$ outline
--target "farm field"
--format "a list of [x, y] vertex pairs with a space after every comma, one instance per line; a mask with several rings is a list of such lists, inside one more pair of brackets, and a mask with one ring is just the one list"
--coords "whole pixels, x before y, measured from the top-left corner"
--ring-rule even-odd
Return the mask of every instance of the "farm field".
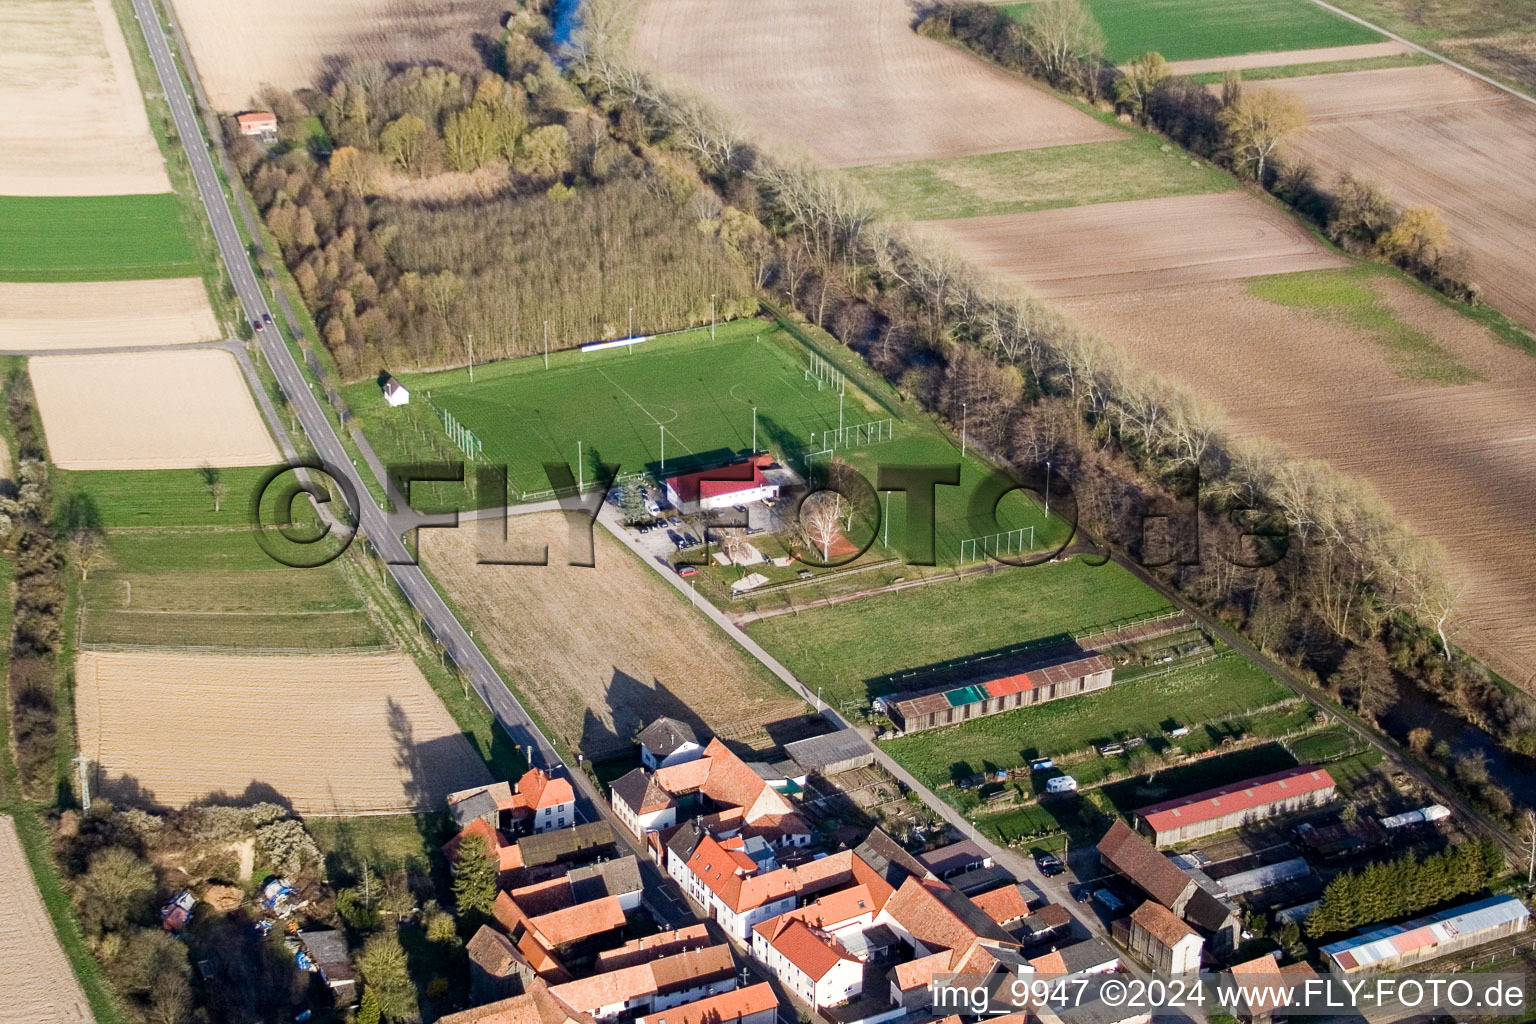
[[1194, 195], [1037, 212], [921, 222], [918, 232], [945, 242], [984, 268], [1027, 285], [1042, 298], [1060, 298], [1159, 288], [1282, 272], [1346, 266], [1348, 262], [1329, 251], [1290, 216], [1238, 190], [1214, 195]]
[[[1089, 0], [1088, 7], [1103, 29], [1107, 41], [1105, 56], [1119, 65], [1150, 51], [1158, 51], [1171, 62], [1243, 54], [1349, 46], [1382, 41], [1379, 33], [1326, 11], [1307, 0], [1220, 0], [1217, 4], [1200, 0]], [[1014, 19], [1027, 23], [1031, 5], [1022, 2], [1005, 8]]]
[[[1527, 555], [1536, 541], [1528, 510], [1536, 505], [1536, 362], [1470, 319], [1393, 275], [1363, 276], [1354, 271], [1338, 276], [1325, 274], [1200, 285], [1072, 301], [1062, 307], [1088, 326], [1120, 340], [1141, 363], [1224, 407], [1238, 432], [1272, 438], [1298, 454], [1325, 460], [1373, 485], [1413, 529], [1441, 542], [1466, 583], [1455, 639], [1511, 681], [1527, 686], [1536, 675], [1536, 640], [1528, 626], [1536, 615], [1536, 566]], [[1391, 339], [1405, 336], [1398, 329], [1364, 330], [1352, 318], [1380, 321], [1383, 307], [1392, 319], [1432, 341], [1406, 354]], [[1452, 366], [1466, 369], [1478, 379], [1460, 384], [1441, 383]], [[1365, 286], [1377, 294], [1374, 302], [1358, 303], [1349, 298]], [[1313, 293], [1307, 282], [1325, 282], [1329, 286]], [[1415, 377], [1414, 366], [1433, 370]]]
[[52, 462], [66, 470], [157, 469], [273, 465], [281, 460], [232, 354], [214, 349], [103, 355], [40, 356], [28, 362]]
[[57, 939], [52, 922], [39, 895], [11, 817], [0, 815], [0, 991], [6, 995], [0, 1003], [0, 1024], [94, 1024], [89, 1004]]
[[599, 526], [594, 531], [596, 570], [565, 565], [566, 527], [560, 514], [532, 514], [507, 519], [509, 557], [537, 557], [538, 545], [549, 544], [549, 566], [475, 564], [478, 557], [499, 557], [493, 546], [482, 555], [481, 527], [473, 524], [453, 530], [424, 530], [419, 537], [423, 563], [532, 712], [566, 744], [594, 760], [632, 752], [635, 732], [660, 714], [677, 717], [727, 740], [759, 740], [765, 731], [774, 739], [774, 723], [806, 713], [806, 705], [790, 692]]
[[1124, 138], [1124, 134], [1019, 79], [910, 30], [911, 11], [902, 0], [782, 0], [753, 4], [723, 4], [705, 0], [645, 0], [631, 36], [631, 51], [657, 71], [677, 77], [741, 120], [760, 141], [792, 149], [804, 146], [823, 163], [842, 167], [939, 158]]
[[1536, 40], [1536, 14], [1525, 0], [1448, 0], [1430, 5], [1411, 0], [1340, 0], [1334, 5], [1419, 43], [1441, 51], [1477, 69], [1516, 84], [1528, 92], [1536, 91], [1536, 69], [1531, 60], [1532, 47]]
[[1485, 300], [1525, 325], [1536, 329], [1536, 107], [1498, 92], [1446, 66], [1379, 70], [1278, 80], [1267, 86], [1299, 97], [1309, 112], [1309, 126], [1288, 144], [1288, 153], [1313, 163], [1325, 185], [1347, 170], [1384, 185], [1402, 204], [1428, 203], [1442, 210], [1451, 229], [1452, 244], [1466, 252], [1472, 263], [1472, 279], [1482, 286]]
[[[1402, 67], [1423, 66], [1438, 63], [1431, 57], [1417, 52], [1386, 56], [1303, 64], [1267, 65], [1242, 71], [1244, 83], [1253, 83], [1275, 79], [1346, 73]], [[1220, 84], [1224, 79], [1224, 70], [1190, 72], [1190, 79], [1198, 84]], [[1187, 62], [1191, 64], [1208, 64], [1220, 68], [1222, 60], [1208, 62]]]
[[1388, 40], [1380, 42], [1299, 50], [1212, 57], [1202, 59], [1169, 61], [1169, 71], [1179, 75], [1195, 75], [1213, 72], [1219, 74], [1229, 68], [1244, 71], [1244, 81], [1256, 77], [1249, 73], [1282, 67], [1302, 68], [1310, 66], [1317, 69], [1316, 73], [1332, 73], [1326, 70], [1330, 65], [1408, 57], [1419, 63], [1430, 63], [1433, 59], [1399, 42]]
[[[0, 37], [7, 42], [0, 54], [0, 196], [81, 196], [168, 193], [171, 186], [149, 125], [130, 56], [110, 0], [9, 0], [0, 6]], [[11, 220], [15, 212], [0, 205], [0, 225]], [[0, 242], [0, 253], [10, 251], [9, 239]]]
[[0, 196], [0, 281], [112, 281], [197, 276], [198, 269], [191, 246], [179, 217], [179, 199], [170, 192], [156, 194], [60, 197]]
[[79, 645], [86, 648], [104, 645], [213, 647], [232, 650], [294, 649], [317, 651], [382, 645], [384, 638], [337, 561], [312, 569], [291, 569], [269, 558], [245, 530], [121, 530], [109, 534], [111, 565], [93, 572], [81, 585]]
[[928, 786], [939, 787], [978, 772], [1017, 768], [1035, 757], [1052, 757], [1079, 752], [1091, 746], [1139, 736], [1159, 736], [1173, 727], [1215, 723], [1293, 696], [1292, 691], [1241, 657], [1229, 653], [1205, 664], [1184, 666], [1165, 673], [1116, 683], [1107, 690], [1063, 699], [891, 740], [881, 745], [887, 752]]
[[951, 159], [855, 168], [849, 173], [882, 201], [886, 216], [896, 220], [927, 220], [1027, 212], [1064, 207], [1223, 191], [1234, 186], [1229, 176], [1176, 150], [1164, 151], [1158, 140], [1149, 135], [1135, 135], [1116, 141], [1040, 148]]
[[[228, 493], [216, 510], [203, 469], [135, 470], [50, 470], [50, 480], [59, 502], [72, 499], [89, 503], [102, 527], [222, 526], [246, 530], [249, 526], [250, 502], [268, 472], [268, 467], [220, 468], [218, 477]], [[267, 515], [264, 521], [273, 522], [275, 517]]]
[[0, 351], [41, 351], [142, 346], [163, 346], [216, 340], [220, 334], [201, 278], [183, 278], [80, 283], [0, 283]]
[[902, 680], [886, 677], [1027, 642], [1091, 632], [1162, 613], [1169, 608], [1162, 598], [1114, 563], [1095, 567], [1076, 557], [1063, 562], [1015, 568], [866, 597], [858, 601], [755, 620], [746, 631], [810, 687], [822, 687], [823, 698], [835, 708], [849, 701], [861, 707], [874, 697], [903, 687]]
[[362, 59], [393, 62], [440, 60], [451, 65], [479, 66], [482, 58], [477, 41], [493, 42], [500, 30], [498, 4], [484, 0], [347, 0], [317, 6], [304, 0], [262, 0], [232, 5], [220, 0], [174, 0], [173, 8], [186, 34], [192, 57], [213, 107], [228, 113], [249, 109], [262, 85], [291, 89], [314, 86], [322, 73], [334, 70], [337, 60]]
[[261, 656], [160, 651], [81, 651], [76, 660], [76, 708], [80, 749], [96, 766], [104, 794], [125, 802], [177, 806], [215, 795], [285, 801], [303, 815], [400, 812], [438, 808], [448, 792], [490, 782], [490, 774], [410, 658], [401, 653]]
[[[513, 491], [538, 492], [551, 487], [541, 463], [553, 459], [575, 466], [581, 441], [586, 480], [599, 460], [619, 464], [621, 474], [660, 468], [664, 428], [667, 469], [675, 470], [701, 457], [748, 450], [753, 442], [753, 410], [756, 406], [758, 446], [777, 449], [808, 444], [813, 433], [838, 427], [838, 393], [805, 377], [808, 354], [775, 325], [752, 319], [719, 325], [712, 342], [708, 328], [650, 341], [632, 351], [610, 350], [585, 355], [574, 350], [551, 355], [547, 372], [542, 357], [527, 357], [476, 367], [473, 385], [464, 370], [401, 377], [417, 402], [429, 399], [476, 433], [488, 461], [506, 461]], [[391, 427], [399, 412], [383, 406], [376, 384], [369, 380], [346, 390], [350, 406], [363, 411], [365, 424], [383, 452], [398, 450], [420, 456], [409, 435]], [[889, 416], [875, 399], [851, 385], [842, 403], [848, 425]]]

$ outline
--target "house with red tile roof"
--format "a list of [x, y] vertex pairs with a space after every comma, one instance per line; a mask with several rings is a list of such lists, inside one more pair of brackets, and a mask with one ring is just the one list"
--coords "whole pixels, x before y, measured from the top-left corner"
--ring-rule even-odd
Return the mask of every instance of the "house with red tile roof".
[[1126, 945], [1140, 958], [1162, 976], [1186, 974], [1199, 971], [1204, 942], [1198, 933], [1169, 909], [1154, 901], [1146, 900], [1130, 914]]
[[535, 977], [524, 993], [439, 1018], [439, 1024], [596, 1024], [591, 1015], [577, 1011], [553, 994], [547, 984]]
[[713, 738], [698, 758], [658, 768], [654, 773], [640, 766], [614, 782], [610, 789], [611, 803], [618, 817], [637, 838], [644, 839], [648, 833], [666, 831], [687, 817], [717, 816], [714, 823], [718, 831], [761, 836], [777, 846], [809, 846], [813, 833], [808, 823], [798, 814], [792, 802], [718, 740]]
[[584, 903], [572, 904], [551, 910], [549, 900], [536, 901], [530, 905], [543, 913], [531, 913], [520, 904], [510, 892], [499, 892], [493, 908], [493, 917], [537, 975], [553, 983], [568, 981], [572, 976], [571, 965], [591, 960], [599, 946], [612, 939], [625, 925], [625, 912], [618, 898], [610, 896]]
[[924, 997], [933, 975], [951, 973], [990, 973], [996, 966], [1027, 970], [1027, 964], [1012, 936], [965, 896], [940, 880], [908, 876], [875, 918], [875, 923], [890, 928], [897, 938], [913, 950], [913, 959], [897, 965], [889, 974], [893, 1001], [914, 1009]]
[[553, 776], [538, 768], [532, 768], [523, 775], [515, 785], [503, 782], [450, 794], [447, 799], [448, 806], [461, 830], [475, 820], [483, 820], [494, 828], [516, 835], [531, 832], [543, 832], [565, 827], [575, 822], [575, 794], [569, 779]]
[[614, 970], [668, 956], [690, 949], [696, 949], [713, 944], [705, 924], [699, 923], [684, 927], [634, 939], [617, 948], [598, 953], [594, 963], [595, 970], [600, 972]]
[[1328, 771], [1307, 764], [1141, 808], [1133, 812], [1139, 829], [1160, 847], [1232, 829], [1279, 814], [1309, 809], [1331, 801], [1335, 794], [1335, 783]]
[[1030, 915], [1029, 904], [1016, 884], [1010, 883], [997, 889], [972, 896], [971, 901], [994, 922], [1005, 928], [1011, 927]]
[[753, 932], [753, 956], [767, 966], [784, 985], [804, 1002], [818, 1009], [840, 1005], [862, 994], [864, 965], [832, 934], [790, 914], [786, 914], [757, 925]]
[[[688, 896], [719, 922], [728, 934], [744, 944], [749, 943], [752, 927], [792, 909], [804, 898], [863, 882], [884, 884], [877, 874], [851, 851], [842, 851], [792, 867], [781, 867], [771, 858], [761, 862], [748, 854], [749, 844], [739, 836], [719, 840], [705, 831], [675, 874]], [[681, 859], [675, 848], [668, 855]]]
[[668, 501], [683, 513], [690, 514], [707, 510], [747, 504], [778, 496], [779, 485], [769, 480], [763, 470], [773, 462], [771, 455], [757, 455], [735, 463], [670, 477], [664, 480]]
[[640, 1017], [635, 1024], [774, 1024], [778, 1009], [778, 1001], [770, 984], [764, 982], [716, 995]]
[[720, 944], [669, 956], [551, 986], [551, 993], [578, 1011], [590, 1014], [600, 1023], [661, 1011], [733, 990], [736, 986], [736, 967], [728, 945]]
[[1236, 948], [1241, 931], [1241, 917], [1230, 900], [1213, 893], [1193, 874], [1184, 870], [1155, 848], [1149, 840], [1120, 821], [1115, 821], [1097, 846], [1102, 865], [1195, 927], [1205, 936], [1213, 953], [1221, 957]]

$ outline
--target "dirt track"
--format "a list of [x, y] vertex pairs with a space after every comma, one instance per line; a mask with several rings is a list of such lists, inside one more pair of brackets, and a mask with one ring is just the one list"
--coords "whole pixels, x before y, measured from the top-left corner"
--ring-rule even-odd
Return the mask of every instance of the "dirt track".
[[1190, 75], [1236, 69], [1243, 70], [1372, 58], [1415, 52], [1407, 45], [1390, 40], [1385, 42], [1240, 55], [1169, 62], [1168, 68], [1173, 74]]
[[1444, 66], [1433, 66], [1295, 78], [1263, 83], [1301, 97], [1313, 123], [1291, 147], [1291, 152], [1315, 163], [1325, 184], [1346, 170], [1386, 185], [1402, 204], [1427, 203], [1439, 207], [1448, 218], [1454, 243], [1467, 251], [1473, 263], [1473, 278], [1484, 287], [1487, 300], [1527, 326], [1536, 329], [1536, 107], [1499, 93]]
[[396, 653], [286, 656], [213, 655], [165, 651], [83, 652], [78, 655], [76, 708], [80, 751], [96, 764], [105, 795], [137, 803], [179, 806], [213, 795], [283, 800], [305, 815], [440, 810], [446, 793], [491, 781], [488, 771], [412, 661]]
[[135, 281], [74, 283], [0, 283], [0, 351], [29, 351], [174, 345], [215, 340], [219, 333], [202, 280], [194, 278]]
[[56, 196], [155, 193], [170, 191], [170, 184], [150, 128], [126, 45], [109, 0], [8, 0], [0, 6], [0, 189], [2, 195]]
[[1299, 270], [1344, 266], [1347, 262], [1332, 254], [1289, 217], [1239, 190], [1225, 193], [1112, 203], [1037, 212], [922, 222], [913, 227], [921, 233], [941, 239], [984, 268], [1028, 284], [1035, 293], [1048, 298], [1123, 292]]
[[122, 354], [47, 356], [31, 358], [29, 366], [52, 462], [65, 469], [142, 469], [257, 466], [275, 464], [282, 459], [264, 424], [232, 354], [221, 350], [196, 349]]
[[174, 7], [188, 39], [193, 58], [212, 104], [221, 111], [247, 110], [264, 84], [290, 89], [314, 85], [318, 76], [333, 71], [347, 59], [373, 59], [388, 62], [441, 60], [455, 66], [479, 67], [483, 62], [475, 44], [493, 45], [501, 30], [497, 19], [505, 6], [490, 0], [328, 0], [319, 4], [306, 0], [174, 0]]
[[837, 167], [933, 159], [1127, 137], [1019, 79], [938, 42], [917, 36], [911, 29], [912, 12], [904, 0], [755, 0], [746, 4], [714, 0], [646, 0], [632, 36], [632, 49], [647, 65], [676, 76], [741, 120], [757, 138], [773, 144], [808, 147], [819, 160]]
[[1462, 606], [1457, 639], [1512, 681], [1529, 685], [1536, 673], [1536, 561], [1530, 557], [1536, 538], [1536, 361], [1498, 342], [1488, 331], [1400, 283], [1378, 284], [1397, 317], [1431, 332], [1449, 354], [1487, 379], [1456, 387], [1403, 379], [1394, 372], [1385, 350], [1339, 324], [1256, 298], [1241, 282], [1225, 282], [1071, 301], [1060, 304], [1081, 321], [1123, 342], [1145, 364], [1224, 406], [1240, 432], [1274, 438], [1299, 454], [1324, 459], [1374, 485], [1415, 530], [1440, 540], [1470, 585]]
[[536, 545], [549, 544], [549, 566], [477, 565], [478, 523], [455, 530], [421, 530], [422, 559], [505, 672], [512, 687], [555, 733], [593, 759], [633, 752], [634, 733], [660, 714], [677, 717], [727, 738], [755, 741], [765, 725], [808, 710], [710, 623], [600, 528], [594, 529], [595, 568], [569, 567], [563, 514], [513, 516], [508, 521], [511, 557], [523, 557]]
[[89, 1005], [56, 936], [53, 925], [40, 898], [11, 817], [0, 815], [0, 995], [0, 1024], [80, 1024], [94, 1021]]

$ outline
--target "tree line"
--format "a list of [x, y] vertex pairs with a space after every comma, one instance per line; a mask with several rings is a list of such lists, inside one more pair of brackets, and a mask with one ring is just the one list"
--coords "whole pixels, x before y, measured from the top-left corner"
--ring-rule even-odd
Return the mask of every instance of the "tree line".
[[[1051, 463], [1053, 505], [1063, 482], [1072, 490], [1080, 522], [1094, 535], [1146, 564], [1193, 602], [1246, 633], [1258, 646], [1317, 683], [1331, 682], [1349, 656], [1353, 674], [1373, 680], [1367, 702], [1379, 700], [1381, 674], [1408, 676], [1514, 750], [1536, 749], [1536, 709], [1527, 697], [1502, 688], [1449, 641], [1461, 588], [1438, 545], [1409, 533], [1374, 491], [1319, 461], [1290, 458], [1272, 445], [1237, 440], [1210, 406], [1140, 368], [1119, 348], [1085, 331], [1036, 299], [997, 283], [948, 250], [876, 220], [873, 206], [842, 177], [746, 143], [730, 122], [693, 96], [678, 98], [631, 62], [622, 43], [628, 0], [593, 0], [571, 66], [576, 79], [608, 116], [617, 135], [639, 145], [669, 146], [693, 155], [726, 204], [763, 232], [755, 278], [860, 355], [907, 396], [958, 425], [964, 407], [970, 441], [1039, 487], [1045, 463]], [[1148, 514], [1172, 515], [1161, 535], [1143, 525]], [[1509, 809], [1508, 792], [1484, 804], [1497, 815]], [[1347, 694], [1358, 707], [1360, 688]]]
[[1005, 67], [1043, 80], [1054, 87], [1150, 127], [1195, 154], [1257, 183], [1323, 229], [1334, 242], [1356, 254], [1384, 259], [1458, 301], [1476, 302], [1478, 294], [1465, 255], [1452, 245], [1449, 228], [1439, 210], [1427, 204], [1401, 208], [1383, 187], [1347, 173], [1326, 187], [1308, 162], [1284, 160], [1279, 152], [1285, 141], [1306, 125], [1305, 109], [1297, 98], [1272, 89], [1246, 87], [1238, 70], [1228, 70], [1219, 95], [1187, 76], [1174, 75], [1165, 59], [1155, 51], [1134, 59], [1122, 71], [1104, 58], [1105, 37], [1083, 0], [1038, 0], [1023, 24], [996, 5], [968, 1], [939, 4], [920, 17], [916, 30], [927, 36], [953, 40]]
[[1314, 938], [1346, 931], [1359, 927], [1397, 920], [1463, 896], [1482, 892], [1505, 872], [1503, 852], [1492, 839], [1466, 842], [1422, 858], [1411, 852], [1393, 860], [1371, 864], [1359, 870], [1341, 873], [1330, 881], [1318, 905], [1306, 919], [1306, 933]]
[[[230, 150], [345, 379], [359, 379], [387, 368], [422, 368], [465, 363], [472, 340], [476, 360], [529, 354], [628, 333], [656, 333], [707, 323], [712, 313], [724, 317], [753, 311], [752, 284], [732, 223], [687, 156], [621, 142], [527, 35], [508, 32], [496, 71], [414, 66], [389, 71], [374, 61], [345, 66], [328, 89], [267, 93], [285, 142], [270, 152], [230, 128]], [[332, 143], [329, 153], [310, 143], [312, 118], [319, 117]]]

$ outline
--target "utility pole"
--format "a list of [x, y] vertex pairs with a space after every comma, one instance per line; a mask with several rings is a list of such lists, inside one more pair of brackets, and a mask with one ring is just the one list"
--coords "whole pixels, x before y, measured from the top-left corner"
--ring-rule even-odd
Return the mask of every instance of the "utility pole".
[[578, 439], [578, 461], [577, 465], [578, 473], [578, 497], [584, 490], [583, 466], [582, 461], [582, 442]]
[[887, 548], [889, 547], [889, 501], [890, 491], [888, 490], [884, 492], [884, 503], [885, 507], [883, 515], [883, 529], [884, 533], [882, 545]]
[[634, 335], [633, 328], [633, 308], [632, 306], [628, 308], [628, 338], [633, 339]]
[[1050, 495], [1049, 491], [1051, 464], [1048, 459], [1046, 465], [1047, 469], [1047, 473], [1045, 481], [1045, 500], [1044, 515], [1047, 520], [1049, 517], [1049, 499]]
[[1529, 888], [1536, 879], [1536, 814], [1528, 811], [1525, 817], [1526, 832], [1525, 837], [1525, 842], [1528, 848], [1528, 873], [1527, 884]]
[[752, 451], [755, 456], [757, 452], [757, 409], [754, 405], [752, 409]]
[[715, 340], [715, 305], [716, 293], [711, 293], [711, 340]]
[[544, 368], [547, 370], [549, 366], [548, 359], [548, 332], [549, 322], [547, 319], [544, 323]]
[[665, 471], [665, 430], [664, 425], [658, 424], [660, 432], [660, 447], [661, 451], [660, 464], [661, 471]]
[[839, 395], [839, 430], [840, 442], [846, 441], [843, 434], [843, 417], [844, 399], [845, 391], [840, 390]]
[[966, 402], [962, 401], [962, 457], [966, 455], [967, 441], [967, 435], [966, 435], [968, 415], [968, 407]]
[[474, 380], [473, 370], [474, 368], [473, 345], [473, 334], [471, 331], [468, 336], [469, 372], [469, 379], [472, 384]]

